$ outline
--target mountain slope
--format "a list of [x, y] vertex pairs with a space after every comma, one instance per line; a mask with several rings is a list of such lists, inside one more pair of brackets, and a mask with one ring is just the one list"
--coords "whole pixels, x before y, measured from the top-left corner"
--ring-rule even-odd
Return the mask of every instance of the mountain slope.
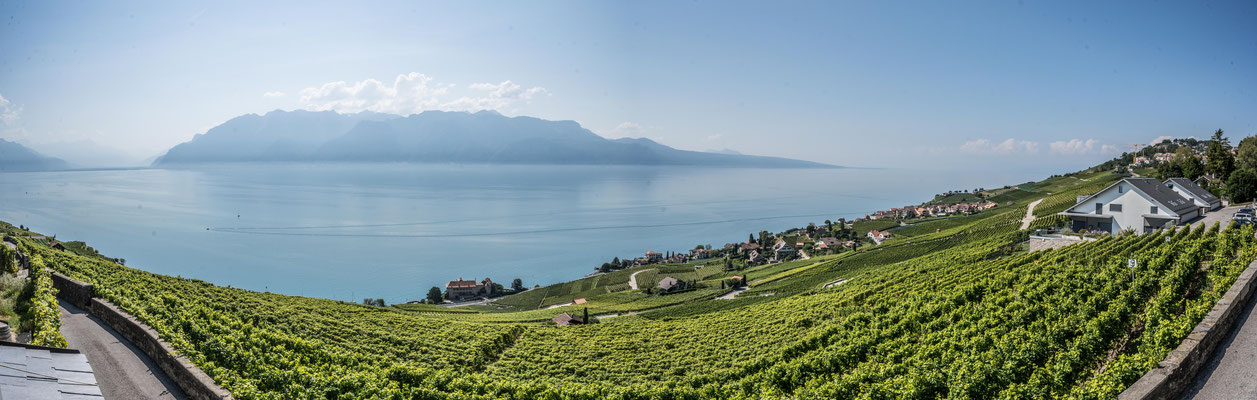
[[0, 171], [10, 172], [17, 171], [37, 171], [60, 170], [71, 168], [69, 164], [61, 159], [44, 155], [20, 144], [2, 139], [0, 139]]
[[535, 164], [701, 165], [706, 166], [828, 168], [833, 166], [819, 163], [771, 157], [708, 153], [679, 150], [645, 139], [606, 139], [571, 121], [551, 121], [530, 117], [506, 117], [490, 110], [475, 113], [430, 111], [405, 117], [370, 113], [345, 115], [332, 112], [276, 111], [263, 116], [249, 115], [236, 118], [171, 149], [156, 165], [203, 162], [270, 161], [420, 162]]
[[320, 112], [275, 110], [264, 115], [248, 114], [237, 117], [217, 126], [187, 142], [175, 146], [155, 161], [154, 165], [207, 162], [273, 161], [298, 161], [307, 159], [310, 153], [327, 141], [346, 132], [360, 121], [379, 120], [399, 117], [394, 115], [366, 112], [354, 114], [341, 114], [330, 111]]

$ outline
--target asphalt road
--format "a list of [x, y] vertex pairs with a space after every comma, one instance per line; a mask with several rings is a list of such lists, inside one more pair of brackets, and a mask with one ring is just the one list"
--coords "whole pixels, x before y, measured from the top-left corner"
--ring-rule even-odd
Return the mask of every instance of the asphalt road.
[[1236, 328], [1220, 343], [1209, 361], [1198, 374], [1191, 386], [1186, 389], [1183, 399], [1257, 399], [1257, 313], [1254, 309], [1254, 305], [1257, 301], [1257, 296], [1251, 296], [1245, 309], [1236, 321]]
[[100, 390], [106, 399], [155, 399], [166, 400], [187, 398], [173, 381], [168, 378], [144, 353], [96, 318], [89, 315], [84, 311], [60, 300], [62, 324], [61, 331], [68, 342], [70, 348], [77, 349], [85, 354], [97, 380]]

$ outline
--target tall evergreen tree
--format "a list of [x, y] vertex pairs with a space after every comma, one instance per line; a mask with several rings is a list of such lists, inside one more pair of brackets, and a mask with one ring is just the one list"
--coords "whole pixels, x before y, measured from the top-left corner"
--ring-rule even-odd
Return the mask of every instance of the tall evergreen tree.
[[1219, 128], [1213, 135], [1207, 149], [1206, 154], [1207, 161], [1205, 165], [1205, 172], [1212, 175], [1218, 179], [1225, 181], [1234, 169], [1234, 159], [1230, 150], [1229, 140], [1223, 136], [1223, 131]]

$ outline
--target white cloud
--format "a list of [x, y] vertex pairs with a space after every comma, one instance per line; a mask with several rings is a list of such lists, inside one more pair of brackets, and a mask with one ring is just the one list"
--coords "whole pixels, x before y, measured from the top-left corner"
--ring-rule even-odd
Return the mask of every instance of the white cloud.
[[1026, 141], [1010, 138], [1000, 142], [995, 142], [985, 139], [980, 139], [967, 141], [960, 146], [960, 150], [968, 153], [985, 154], [999, 154], [1004, 155], [1017, 153], [1034, 154], [1038, 154], [1040, 143], [1032, 141]]
[[26, 130], [20, 123], [20, 119], [22, 107], [14, 103], [0, 95], [0, 135], [12, 141], [19, 141], [28, 139], [28, 135]]
[[282, 97], [286, 95], [284, 92], [276, 91], [268, 91], [263, 94], [264, 97], [273, 98]]
[[705, 138], [709, 141], [715, 141], [721, 139], [723, 135], [721, 134], [712, 134], [714, 135], [709, 135]]
[[469, 85], [469, 89], [484, 93], [478, 96], [464, 96], [449, 103], [443, 104], [442, 108], [449, 110], [462, 111], [498, 110], [520, 101], [526, 102], [538, 94], [547, 93], [546, 89], [539, 87], [524, 89], [519, 85], [508, 80], [499, 84], [483, 83], [476, 83]]
[[608, 138], [639, 137], [643, 137], [643, 135], [647, 129], [639, 124], [632, 122], [622, 122], [613, 129], [601, 132], [601, 135]]
[[1159, 136], [1154, 139], [1147, 144], [1150, 145], [1155, 145], [1160, 143], [1165, 140], [1172, 140], [1176, 137], [1163, 135], [1164, 136]]
[[306, 108], [319, 111], [332, 110], [343, 112], [358, 112], [366, 110], [406, 115], [431, 110], [470, 111], [499, 110], [520, 102], [526, 102], [547, 90], [541, 87], [525, 88], [508, 80], [499, 84], [477, 83], [466, 86], [472, 93], [447, 102], [441, 100], [458, 86], [451, 84], [434, 82], [433, 78], [417, 72], [397, 76], [390, 85], [372, 78], [352, 83], [342, 81], [326, 83], [318, 87], [310, 87], [300, 91], [300, 103]]
[[1103, 154], [1116, 154], [1122, 152], [1116, 145], [1101, 144], [1095, 139], [1088, 139], [1084, 140], [1078, 139], [1071, 139], [1067, 141], [1057, 141], [1049, 144], [1050, 151], [1055, 154], [1066, 155]]
[[0, 95], [0, 123], [7, 127], [16, 123], [22, 110], [21, 107], [14, 104], [12, 102]]

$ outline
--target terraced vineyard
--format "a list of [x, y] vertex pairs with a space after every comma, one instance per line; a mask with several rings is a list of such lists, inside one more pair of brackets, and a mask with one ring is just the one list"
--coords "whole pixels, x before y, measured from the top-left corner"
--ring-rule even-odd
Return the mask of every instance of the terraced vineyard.
[[[234, 289], [189, 279], [157, 275], [21, 240], [22, 250], [39, 256], [49, 268], [95, 284], [100, 295], [143, 320], [240, 399], [320, 398], [551, 399], [848, 398], [1112, 398], [1171, 351], [1257, 254], [1252, 228], [1220, 230], [1216, 227], [1107, 238], [1050, 251], [1027, 253], [1017, 250], [1027, 233], [1016, 228], [1030, 200], [1048, 197], [1041, 207], [1062, 207], [1057, 199], [1113, 181], [1107, 174], [1086, 179], [1065, 177], [1007, 190], [995, 197], [1001, 207], [962, 221], [939, 220], [881, 246], [810, 260], [730, 271], [709, 267], [670, 267], [701, 284], [697, 290], [663, 296], [624, 288], [629, 270], [588, 278], [499, 300], [506, 309], [487, 306], [447, 312], [428, 306], [379, 307]], [[586, 307], [591, 314], [629, 314], [589, 325], [555, 326], [544, 322], [561, 311], [583, 312]], [[764, 281], [731, 300], [713, 299], [726, 291], [719, 282], [734, 274]], [[569, 301], [572, 296], [589, 297], [585, 305], [544, 308]], [[1130, 258], [1139, 261], [1134, 275], [1126, 266]]]

